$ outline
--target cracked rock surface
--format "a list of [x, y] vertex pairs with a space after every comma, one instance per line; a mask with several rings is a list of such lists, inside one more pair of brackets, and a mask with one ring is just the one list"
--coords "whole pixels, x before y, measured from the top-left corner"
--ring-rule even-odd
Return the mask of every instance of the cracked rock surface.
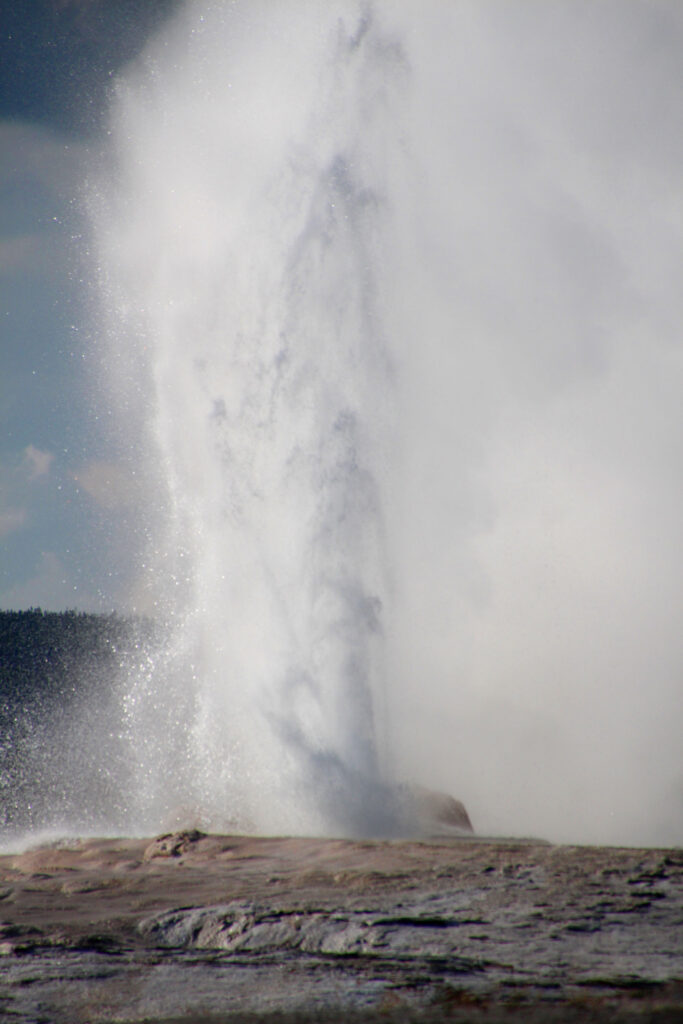
[[358, 841], [206, 835], [194, 830], [146, 840], [71, 840], [0, 858], [0, 1019], [19, 1022], [250, 1021], [260, 1020], [471, 1021], [683, 1021], [683, 851], [554, 846], [531, 841], [438, 838], [421, 841]]

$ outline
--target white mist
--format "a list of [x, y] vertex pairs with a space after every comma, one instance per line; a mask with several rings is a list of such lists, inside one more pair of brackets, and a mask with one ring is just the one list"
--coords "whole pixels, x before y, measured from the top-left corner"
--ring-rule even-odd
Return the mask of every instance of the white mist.
[[169, 647], [145, 677], [131, 680], [125, 708], [136, 761], [131, 801], [143, 825], [153, 826], [188, 806], [214, 827], [233, 824], [265, 831], [381, 832], [392, 828], [388, 783], [407, 777], [463, 798], [479, 832], [543, 835], [566, 841], [657, 843], [683, 840], [681, 660], [681, 301], [674, 271], [680, 247], [680, 14], [672, 4], [520, 3], [191, 3], [119, 82], [112, 110], [110, 165], [97, 190], [95, 231], [112, 325], [107, 363], [133, 468], [149, 482], [147, 509], [131, 545], [144, 553], [132, 601], [170, 620]]

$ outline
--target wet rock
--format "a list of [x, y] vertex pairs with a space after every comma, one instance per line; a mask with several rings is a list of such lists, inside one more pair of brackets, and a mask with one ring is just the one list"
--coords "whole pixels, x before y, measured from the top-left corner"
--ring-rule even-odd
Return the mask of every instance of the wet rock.
[[148, 861], [155, 858], [179, 857], [187, 852], [193, 845], [207, 835], [197, 829], [190, 829], [177, 832], [164, 834], [154, 839], [144, 851], [143, 860]]
[[430, 840], [356, 841], [207, 835], [190, 830], [146, 840], [89, 840], [66, 848], [0, 858], [0, 885], [12, 889], [12, 898], [0, 903], [0, 1018], [18, 1022], [127, 1021], [267, 1020], [276, 1021], [464, 1021], [497, 1024], [512, 1014], [529, 1022], [678, 1020], [683, 1014], [682, 962], [683, 856], [679, 851], [560, 847], [528, 841], [441, 837]]

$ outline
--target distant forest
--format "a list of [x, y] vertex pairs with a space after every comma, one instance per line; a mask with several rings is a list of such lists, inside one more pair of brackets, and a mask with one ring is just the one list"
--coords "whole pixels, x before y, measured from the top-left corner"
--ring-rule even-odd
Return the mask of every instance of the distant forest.
[[25, 611], [0, 611], [0, 719], [10, 704], [49, 699], [69, 701], [88, 675], [106, 680], [136, 648], [154, 639], [154, 624], [149, 619], [124, 617], [115, 613], [107, 614], [84, 613], [75, 611], [48, 612], [32, 608]]
[[126, 754], [121, 730], [125, 727], [121, 697], [123, 681], [155, 646], [160, 630], [150, 619], [124, 617], [117, 614], [95, 614], [72, 611], [48, 612], [32, 608], [26, 611], [0, 611], [0, 828], [36, 826], [82, 806], [86, 798], [75, 783], [84, 776], [91, 777], [87, 787], [92, 790], [92, 773], [99, 774], [99, 797], [110, 799], [106, 770]]

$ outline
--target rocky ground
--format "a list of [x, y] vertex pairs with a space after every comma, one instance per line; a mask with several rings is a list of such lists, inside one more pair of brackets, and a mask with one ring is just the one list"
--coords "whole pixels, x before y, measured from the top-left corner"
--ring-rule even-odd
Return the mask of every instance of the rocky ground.
[[437, 838], [423, 841], [358, 841], [206, 835], [189, 831], [151, 840], [69, 840], [0, 859], [0, 1018], [9, 1022], [118, 1022], [321, 1021], [629, 1021], [683, 1022], [683, 851], [554, 846], [530, 841]]

